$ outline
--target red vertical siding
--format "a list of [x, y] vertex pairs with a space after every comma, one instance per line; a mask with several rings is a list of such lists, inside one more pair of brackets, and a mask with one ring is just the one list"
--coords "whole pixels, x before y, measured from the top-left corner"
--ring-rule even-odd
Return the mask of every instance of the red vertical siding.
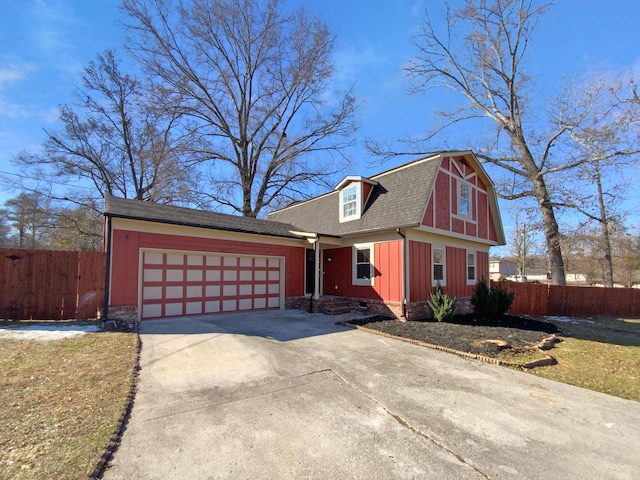
[[433, 193], [429, 198], [429, 200], [427, 206], [422, 223], [422, 224], [426, 226], [432, 227], [434, 226], [433, 203]]
[[486, 193], [478, 192], [478, 230], [477, 234], [479, 238], [488, 239], [488, 200]]
[[[456, 157], [451, 160], [446, 156], [441, 163], [441, 168], [436, 177], [433, 193], [422, 221], [423, 225], [473, 237], [497, 241], [497, 233], [489, 208], [489, 199], [485, 183], [475, 174], [472, 166], [467, 163], [462, 163], [464, 157]], [[464, 222], [453, 217], [457, 211], [457, 186], [461, 178], [470, 184], [474, 186], [470, 201], [472, 213], [470, 221]], [[432, 202], [435, 202], [435, 214]]]
[[431, 245], [423, 242], [409, 241], [409, 274], [410, 280], [409, 299], [411, 302], [422, 301], [426, 301], [432, 289], [431, 284]]
[[374, 243], [374, 265], [375, 273], [374, 286], [353, 285], [353, 247], [346, 247], [323, 250], [323, 294], [328, 295], [333, 295], [369, 299], [375, 299], [398, 302], [402, 300], [402, 240], [387, 242]]
[[109, 296], [110, 304], [115, 305], [136, 305], [138, 302], [138, 267], [139, 263], [138, 254], [140, 243], [138, 232], [118, 230], [113, 229], [112, 232], [112, 243], [110, 289]]
[[497, 235], [496, 228], [494, 223], [493, 218], [490, 214], [488, 214], [489, 224], [489, 239], [495, 241], [497, 241]]
[[155, 248], [165, 250], [181, 250], [188, 251], [281, 257], [285, 257], [285, 296], [300, 296], [304, 294], [304, 269], [305, 249], [301, 247], [294, 247], [225, 240], [207, 239], [176, 235], [157, 234], [113, 229], [110, 305], [136, 305], [138, 301], [138, 284], [139, 248]]
[[477, 226], [475, 223], [471, 222], [465, 222], [465, 233], [470, 236], [474, 236], [475, 237], [477, 233]]
[[458, 218], [451, 218], [451, 231], [457, 233], [464, 234], [465, 232], [465, 222], [462, 220]]
[[476, 279], [479, 280], [483, 279], [489, 280], [489, 256], [488, 252], [484, 252], [478, 251], [476, 254]]
[[371, 184], [363, 182], [362, 187], [363, 194], [362, 195], [362, 208], [364, 209], [367, 200], [370, 194], [373, 187]]
[[467, 285], [466, 275], [467, 269], [466, 259], [467, 249], [452, 247], [446, 247], [446, 287], [443, 288], [447, 294], [457, 297], [467, 297], [472, 295], [473, 291], [473, 286]]
[[436, 212], [435, 227], [444, 230], [449, 231], [450, 227], [450, 218], [451, 214], [450, 207], [450, 188], [449, 175], [441, 171], [440, 171], [437, 176], [435, 184], [436, 202], [435, 204], [436, 208]]

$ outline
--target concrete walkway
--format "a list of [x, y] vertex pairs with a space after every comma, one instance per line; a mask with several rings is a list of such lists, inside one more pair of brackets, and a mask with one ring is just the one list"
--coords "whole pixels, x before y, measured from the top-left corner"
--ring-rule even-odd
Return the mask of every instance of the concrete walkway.
[[141, 327], [142, 353], [139, 387], [130, 421], [105, 479], [354, 479], [419, 478], [442, 479], [526, 478], [531, 479], [583, 478], [636, 479], [640, 471], [640, 404], [538, 378], [531, 375], [335, 325], [337, 318], [297, 311], [272, 311], [268, 312], [143, 322]]

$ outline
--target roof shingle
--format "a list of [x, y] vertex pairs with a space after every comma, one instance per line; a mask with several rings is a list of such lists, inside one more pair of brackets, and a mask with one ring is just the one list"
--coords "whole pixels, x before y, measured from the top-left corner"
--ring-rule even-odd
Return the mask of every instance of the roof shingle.
[[270, 213], [268, 219], [293, 224], [301, 230], [328, 235], [343, 236], [403, 227], [420, 225], [441, 161], [440, 155], [418, 160], [392, 170], [370, 177], [377, 182], [359, 219], [341, 223], [339, 219], [339, 190]]
[[198, 227], [212, 229], [290, 238], [302, 238], [291, 232], [298, 229], [289, 224], [276, 221], [259, 219], [192, 209], [136, 200], [119, 198], [108, 195], [105, 199], [104, 215], [112, 217], [150, 221], [160, 223]]

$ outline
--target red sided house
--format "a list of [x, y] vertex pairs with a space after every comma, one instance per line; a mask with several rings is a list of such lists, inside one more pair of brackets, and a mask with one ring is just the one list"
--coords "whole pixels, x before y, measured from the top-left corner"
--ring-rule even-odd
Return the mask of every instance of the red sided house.
[[270, 213], [267, 220], [256, 219], [109, 197], [105, 200], [106, 242], [108, 264], [106, 305], [108, 317], [132, 320], [277, 308], [309, 308], [310, 300], [316, 310], [333, 312], [358, 308], [406, 319], [427, 318], [429, 314], [426, 302], [438, 282], [447, 293], [461, 300], [469, 298], [478, 279], [489, 278], [489, 246], [504, 245], [504, 235], [493, 184], [471, 151], [442, 153], [418, 160], [371, 177], [347, 176], [331, 192]]

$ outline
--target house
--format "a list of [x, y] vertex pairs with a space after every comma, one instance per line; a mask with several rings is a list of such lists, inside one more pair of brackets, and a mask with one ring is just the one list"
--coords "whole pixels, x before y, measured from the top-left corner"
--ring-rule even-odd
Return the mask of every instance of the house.
[[496, 258], [492, 258], [489, 262], [489, 275], [491, 280], [496, 281], [503, 277], [515, 277], [518, 273], [518, 266], [519, 260], [511, 258], [504, 258], [500, 259]]
[[330, 312], [340, 308], [358, 308], [406, 319], [429, 317], [426, 301], [437, 283], [464, 305], [479, 278], [489, 278], [489, 247], [504, 244], [504, 235], [493, 184], [471, 151], [441, 153], [417, 160], [368, 178], [355, 175], [348, 175], [329, 193], [274, 211], [264, 220], [108, 197], [105, 202], [108, 278], [105, 304], [109, 318], [142, 319], [276, 308], [313, 308]]

